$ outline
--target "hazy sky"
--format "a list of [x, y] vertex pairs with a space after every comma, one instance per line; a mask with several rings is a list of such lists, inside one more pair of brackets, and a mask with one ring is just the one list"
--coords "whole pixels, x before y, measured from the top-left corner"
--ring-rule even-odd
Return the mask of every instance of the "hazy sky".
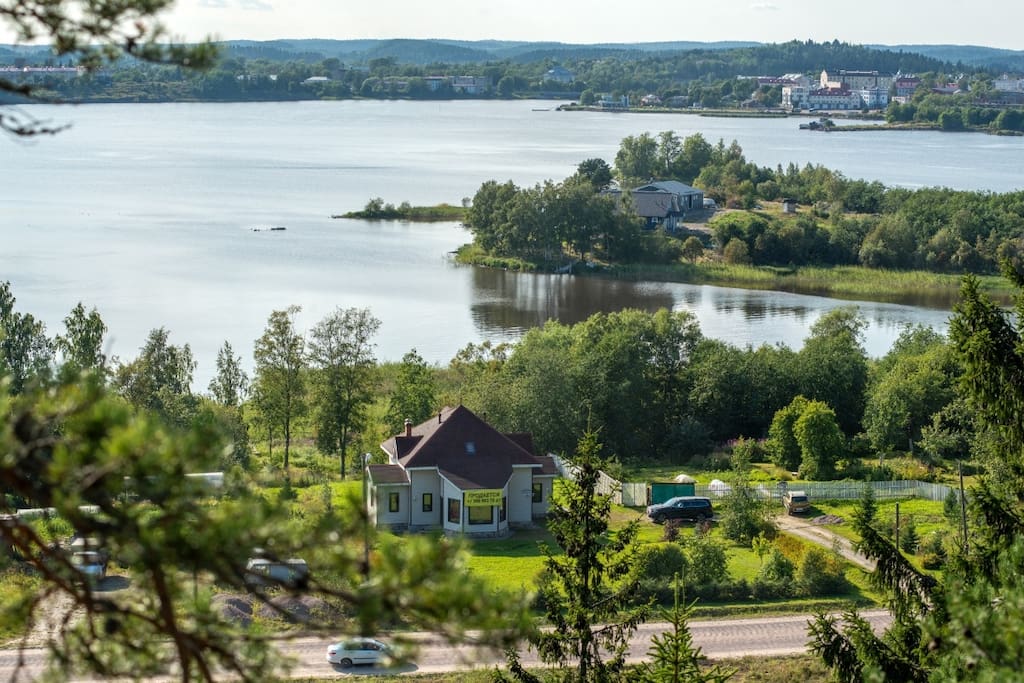
[[591, 0], [359, 0], [178, 0], [166, 22], [173, 31], [191, 40], [210, 33], [222, 39], [328, 38], [424, 38], [538, 40], [578, 43], [619, 42], [748, 40], [762, 42], [784, 42], [792, 39], [839, 40], [853, 43], [910, 44], [968, 44], [1024, 50], [1024, 3], [1014, 0], [976, 0], [970, 3], [935, 0], [719, 0], [699, 3], [682, 0], [649, 0], [645, 2]]

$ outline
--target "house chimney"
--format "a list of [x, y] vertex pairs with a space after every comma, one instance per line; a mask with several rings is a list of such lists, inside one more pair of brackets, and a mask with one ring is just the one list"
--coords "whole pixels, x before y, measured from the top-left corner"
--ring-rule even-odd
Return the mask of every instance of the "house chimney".
[[412, 422], [410, 418], [406, 418], [404, 422], [405, 430], [405, 437], [412, 437]]

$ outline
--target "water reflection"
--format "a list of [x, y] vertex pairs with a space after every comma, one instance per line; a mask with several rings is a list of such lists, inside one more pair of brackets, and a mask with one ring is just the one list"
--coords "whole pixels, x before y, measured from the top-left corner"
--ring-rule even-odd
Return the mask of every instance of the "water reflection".
[[521, 334], [529, 328], [542, 325], [548, 320], [556, 320], [568, 325], [580, 322], [599, 312], [613, 312], [628, 308], [654, 312], [663, 308], [673, 308], [676, 300], [667, 286], [656, 283], [643, 283], [587, 277], [546, 274], [525, 274], [487, 268], [474, 268], [472, 277], [473, 287], [471, 315], [479, 333], [486, 338], [492, 335]]
[[949, 312], [899, 304], [840, 300], [831, 298], [782, 292], [675, 283], [636, 282], [588, 277], [515, 273], [494, 269], [474, 268], [472, 274], [471, 315], [476, 332], [482, 339], [515, 340], [527, 330], [553, 319], [565, 324], [575, 324], [599, 312], [612, 312], [630, 308], [653, 312], [662, 308], [690, 311], [696, 317], [705, 336], [722, 340], [740, 347], [779, 343], [798, 350], [808, 335], [810, 326], [820, 317], [839, 307], [856, 306], [865, 321], [864, 344], [869, 355], [877, 357], [885, 354], [902, 331], [911, 325], [923, 325], [945, 334], [948, 327]]

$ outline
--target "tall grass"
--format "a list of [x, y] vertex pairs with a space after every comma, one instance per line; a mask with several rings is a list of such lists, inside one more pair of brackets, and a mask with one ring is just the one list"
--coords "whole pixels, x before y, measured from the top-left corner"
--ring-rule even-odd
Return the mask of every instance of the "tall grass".
[[[625, 265], [611, 268], [606, 272], [612, 277], [634, 280], [650, 280], [738, 286], [851, 299], [860, 299], [951, 307], [958, 297], [962, 278], [958, 275], [927, 272], [874, 269], [857, 266], [816, 267], [812, 266], [794, 267], [757, 266], [717, 263], [683, 263], [670, 265]], [[1009, 284], [1000, 276], [979, 276], [981, 288], [995, 300], [1004, 303], [1009, 302], [1013, 291]]]

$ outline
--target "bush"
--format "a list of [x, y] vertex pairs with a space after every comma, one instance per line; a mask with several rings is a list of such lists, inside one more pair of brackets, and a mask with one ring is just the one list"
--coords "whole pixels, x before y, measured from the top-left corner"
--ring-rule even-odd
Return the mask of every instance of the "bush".
[[750, 543], [758, 534], [773, 531], [767, 500], [759, 496], [748, 484], [738, 482], [733, 484], [732, 489], [723, 499], [719, 519], [719, 526], [725, 538], [744, 544]]
[[694, 586], [692, 590], [688, 588], [686, 593], [687, 597], [691, 596], [702, 601], [721, 602], [739, 602], [749, 600], [751, 595], [750, 585], [743, 579], [736, 581], [725, 581], [708, 583]]
[[840, 592], [847, 587], [842, 564], [823, 550], [816, 547], [811, 547], [806, 550], [796, 573], [796, 582], [803, 594], [809, 597], [814, 597], [830, 595]]
[[788, 559], [778, 546], [772, 548], [765, 563], [762, 566], [758, 574], [758, 580], [769, 583], [782, 583], [791, 584], [794, 574], [795, 568], [793, 562]]
[[675, 542], [679, 539], [680, 529], [682, 525], [682, 521], [678, 519], [669, 519], [664, 522], [662, 540], [668, 542]]
[[916, 530], [916, 526], [912, 517], [908, 516], [900, 531], [899, 546], [905, 553], [913, 554], [917, 552], [920, 540]]
[[685, 555], [689, 566], [685, 579], [686, 585], [698, 585], [722, 582], [728, 579], [727, 558], [724, 547], [709, 537], [710, 536], [695, 536], [684, 544]]
[[653, 543], [645, 545], [641, 551], [642, 556], [638, 564], [643, 579], [669, 579], [676, 574], [687, 575], [688, 561], [681, 547], [674, 543]]
[[765, 579], [760, 576], [753, 581], [750, 587], [752, 597], [756, 600], [766, 600], [788, 598], [793, 596], [793, 585], [792, 581], [774, 581]]

